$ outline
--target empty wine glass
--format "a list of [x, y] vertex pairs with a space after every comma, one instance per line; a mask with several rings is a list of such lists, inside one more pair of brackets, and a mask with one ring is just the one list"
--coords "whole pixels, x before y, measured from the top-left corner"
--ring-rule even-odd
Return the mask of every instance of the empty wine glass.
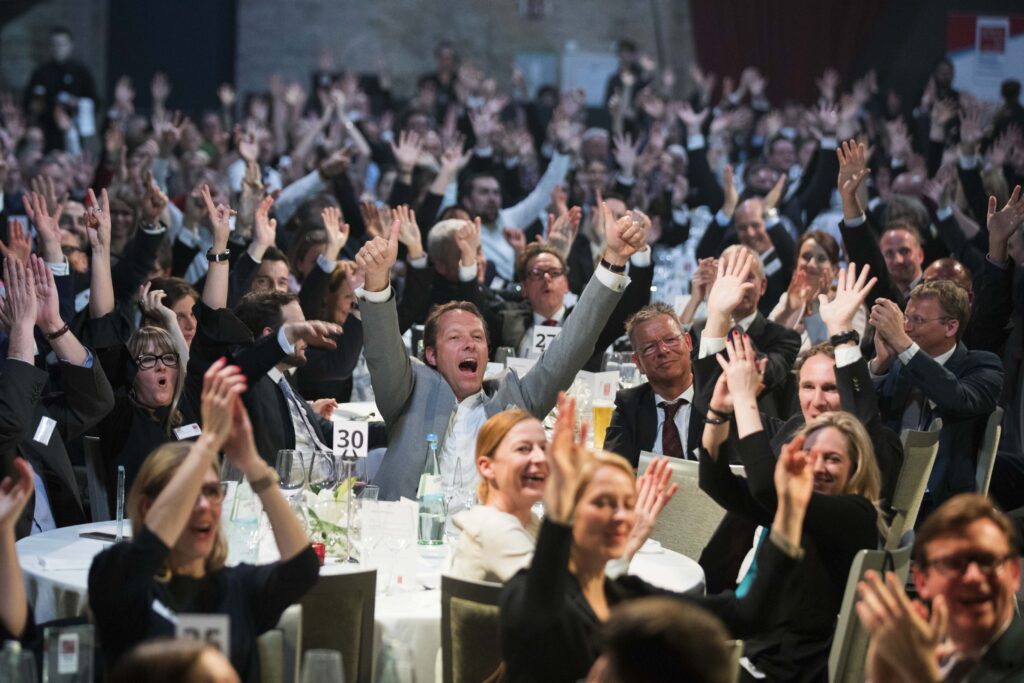
[[326, 649], [310, 649], [304, 654], [302, 669], [301, 683], [344, 683], [345, 679], [343, 671], [342, 656], [338, 651]]
[[301, 498], [301, 494], [307, 483], [307, 465], [308, 456], [300, 451], [289, 449], [278, 450], [276, 465], [276, 471], [280, 480], [278, 485], [287, 499], [294, 501]]
[[336, 459], [333, 453], [329, 451], [316, 451], [309, 455], [307, 481], [309, 487], [315, 494], [324, 489], [333, 488], [338, 482]]

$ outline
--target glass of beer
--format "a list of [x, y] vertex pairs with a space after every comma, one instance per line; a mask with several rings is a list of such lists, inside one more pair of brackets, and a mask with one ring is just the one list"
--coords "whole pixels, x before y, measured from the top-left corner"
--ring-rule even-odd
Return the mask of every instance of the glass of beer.
[[593, 437], [593, 445], [595, 449], [599, 449], [603, 448], [607, 428], [610, 423], [613, 407], [612, 402], [597, 401], [592, 406], [591, 410]]

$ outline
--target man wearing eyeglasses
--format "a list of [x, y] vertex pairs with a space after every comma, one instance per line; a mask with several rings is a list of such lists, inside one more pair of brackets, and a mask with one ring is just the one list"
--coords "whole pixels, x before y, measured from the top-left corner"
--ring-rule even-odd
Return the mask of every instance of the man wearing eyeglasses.
[[927, 430], [933, 419], [941, 418], [943, 423], [938, 454], [930, 477], [921, 515], [956, 494], [974, 490], [977, 454], [988, 417], [997, 404], [1003, 381], [1003, 367], [997, 355], [984, 351], [968, 350], [960, 340], [969, 318], [968, 293], [950, 281], [938, 280], [920, 284], [911, 292], [905, 314], [890, 299], [878, 299], [871, 310], [870, 323], [877, 329], [874, 341], [876, 355], [868, 367], [879, 392], [879, 406], [884, 420], [893, 429]]
[[683, 331], [672, 307], [662, 303], [655, 303], [642, 308], [627, 320], [626, 329], [634, 349], [633, 360], [649, 381], [638, 386], [619, 391], [616, 396], [615, 407], [606, 435], [604, 447], [625, 457], [636, 467], [639, 463], [640, 451], [647, 451], [685, 459], [695, 459], [692, 448], [698, 443], [703, 425], [700, 413], [692, 410], [694, 389], [690, 358], [692, 344], [688, 333]]
[[1016, 594], [1020, 587], [1021, 568], [1020, 541], [1013, 523], [984, 496], [965, 494], [949, 499], [926, 520], [917, 533], [914, 550], [914, 583], [920, 596], [930, 607], [910, 601], [897, 577], [890, 573], [884, 581], [876, 572], [868, 572], [858, 588], [863, 599], [857, 603], [858, 616], [873, 638], [869, 651], [869, 680], [888, 683], [967, 682], [1007, 683], [1024, 679], [1024, 622], [1016, 613]]

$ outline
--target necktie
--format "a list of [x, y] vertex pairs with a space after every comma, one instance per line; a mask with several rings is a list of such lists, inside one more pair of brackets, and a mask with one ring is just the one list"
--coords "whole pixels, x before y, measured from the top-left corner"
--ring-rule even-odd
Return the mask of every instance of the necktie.
[[286, 378], [282, 377], [278, 384], [285, 397], [288, 404], [295, 434], [295, 450], [306, 450], [327, 451], [331, 450], [319, 440], [298, 399]]
[[672, 402], [660, 402], [657, 406], [665, 411], [665, 417], [662, 429], [662, 451], [664, 455], [681, 459], [685, 459], [681, 437], [677, 426], [675, 422], [675, 417], [680, 408], [687, 403], [683, 398]]
[[544, 320], [542, 324], [544, 326], [558, 326], [558, 321], [549, 318], [549, 319]]

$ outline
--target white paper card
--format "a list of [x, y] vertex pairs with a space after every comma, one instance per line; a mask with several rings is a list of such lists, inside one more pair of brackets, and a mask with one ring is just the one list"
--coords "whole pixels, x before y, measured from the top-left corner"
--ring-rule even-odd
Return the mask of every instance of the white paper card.
[[591, 401], [606, 404], [613, 403], [618, 386], [619, 375], [618, 371], [612, 371], [600, 372], [596, 373], [585, 371], [580, 371], [577, 375], [576, 380], [585, 383], [590, 389]]
[[532, 358], [524, 358], [510, 357], [506, 359], [506, 367], [515, 373], [521, 379], [536, 363], [538, 359]]
[[406, 539], [408, 543], [415, 544], [417, 539], [418, 506], [416, 502], [406, 499], [399, 501], [377, 501], [365, 500], [361, 501], [361, 520], [362, 528], [361, 532], [364, 538], [383, 539], [387, 538], [398, 539]]
[[334, 419], [333, 424], [334, 428], [333, 451], [336, 456], [352, 458], [367, 458], [368, 446], [368, 423], [364, 421], [354, 421]]
[[558, 336], [562, 329], [561, 327], [557, 326], [534, 325], [530, 346], [529, 347], [530, 355], [539, 355], [546, 351], [554, 340]]
[[48, 416], [43, 416], [40, 421], [33, 437], [33, 440], [43, 445], [48, 445], [57, 422]]
[[71, 633], [62, 633], [58, 636], [57, 651], [57, 673], [63, 675], [77, 674], [79, 666], [79, 637], [77, 633]]
[[201, 432], [201, 429], [197, 423], [192, 423], [174, 429], [175, 437], [179, 440], [183, 440], [200, 436]]
[[178, 615], [178, 621], [176, 627], [176, 637], [201, 641], [213, 646], [220, 650], [226, 658], [230, 658], [229, 646], [230, 642], [230, 620], [228, 615], [222, 614], [199, 614], [185, 613]]

